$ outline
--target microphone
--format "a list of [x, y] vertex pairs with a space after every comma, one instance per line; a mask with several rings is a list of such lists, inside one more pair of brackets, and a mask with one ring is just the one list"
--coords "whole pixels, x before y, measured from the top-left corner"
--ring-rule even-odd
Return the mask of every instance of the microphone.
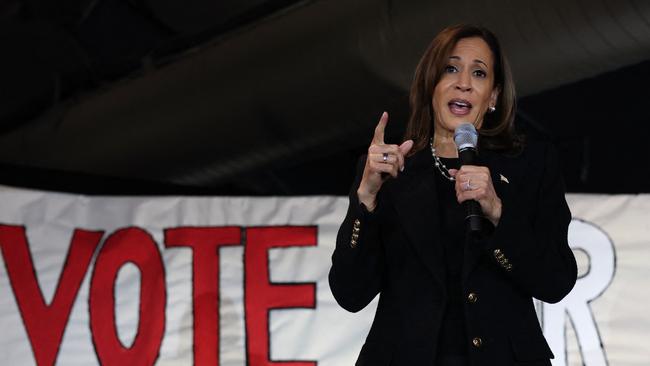
[[[458, 150], [458, 154], [460, 161], [460, 165], [474, 165], [477, 155], [477, 148], [478, 134], [473, 124], [469, 123], [461, 123], [456, 129], [454, 133], [454, 140]], [[470, 233], [477, 233], [481, 231], [483, 213], [478, 202], [474, 200], [468, 200], [463, 202], [466, 212], [465, 223], [466, 221], [467, 229]]]

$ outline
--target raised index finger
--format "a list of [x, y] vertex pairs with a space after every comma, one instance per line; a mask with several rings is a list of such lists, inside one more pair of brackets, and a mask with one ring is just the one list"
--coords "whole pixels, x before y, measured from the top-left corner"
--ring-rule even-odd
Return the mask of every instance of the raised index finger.
[[372, 143], [376, 144], [384, 144], [384, 132], [388, 119], [388, 114], [387, 112], [383, 112], [379, 121], [379, 122], [376, 127], [375, 130]]

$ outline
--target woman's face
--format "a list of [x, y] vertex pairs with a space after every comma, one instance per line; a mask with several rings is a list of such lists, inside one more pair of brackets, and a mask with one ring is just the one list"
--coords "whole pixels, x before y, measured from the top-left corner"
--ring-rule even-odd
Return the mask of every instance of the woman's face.
[[452, 52], [436, 86], [432, 98], [432, 104], [435, 116], [434, 129], [436, 133], [452, 133], [462, 123], [471, 122], [477, 129], [481, 127], [484, 116], [490, 106], [496, 106], [498, 91], [494, 87], [494, 60], [491, 50], [485, 41], [478, 37], [472, 37], [459, 40]]

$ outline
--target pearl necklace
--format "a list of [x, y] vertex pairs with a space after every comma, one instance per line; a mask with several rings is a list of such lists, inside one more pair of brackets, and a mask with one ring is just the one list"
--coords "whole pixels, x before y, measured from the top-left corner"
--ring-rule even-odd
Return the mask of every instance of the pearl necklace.
[[433, 145], [433, 140], [431, 137], [430, 142], [430, 146], [432, 155], [434, 159], [434, 163], [435, 167], [439, 170], [443, 177], [449, 180], [450, 181], [455, 181], [455, 178], [450, 174], [448, 169], [447, 168], [442, 162], [438, 156], [436, 155], [434, 146]]

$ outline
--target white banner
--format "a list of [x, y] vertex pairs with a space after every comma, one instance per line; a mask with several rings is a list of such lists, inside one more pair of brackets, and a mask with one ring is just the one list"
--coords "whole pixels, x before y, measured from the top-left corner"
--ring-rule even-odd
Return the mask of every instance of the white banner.
[[[4, 365], [121, 365], [324, 366], [353, 365], [370, 326], [376, 303], [353, 315], [337, 307], [326, 282], [337, 229], [347, 209], [347, 198], [335, 197], [261, 198], [91, 197], [2, 188], [0, 194], [0, 349]], [[574, 217], [568, 238], [578, 257], [580, 277], [572, 294], [556, 305], [537, 303], [542, 326], [556, 356], [553, 365], [648, 365], [650, 317], [645, 309], [650, 296], [645, 281], [650, 275], [649, 195], [623, 196], [568, 195]]]

